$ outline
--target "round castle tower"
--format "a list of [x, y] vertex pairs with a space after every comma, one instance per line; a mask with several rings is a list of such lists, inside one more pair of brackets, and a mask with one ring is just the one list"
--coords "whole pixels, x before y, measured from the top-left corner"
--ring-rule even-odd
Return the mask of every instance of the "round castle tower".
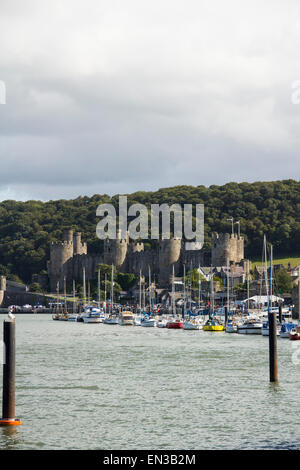
[[50, 260], [48, 266], [48, 272], [50, 280], [50, 287], [51, 291], [55, 291], [57, 287], [57, 282], [60, 281], [60, 288], [62, 287], [63, 277], [67, 274], [66, 270], [65, 265], [69, 259], [73, 257], [73, 230], [65, 230], [63, 234], [63, 242], [52, 242], [50, 246]]
[[160, 240], [159, 245], [159, 278], [160, 284], [164, 285], [169, 284], [170, 277], [172, 274], [172, 267], [174, 263], [176, 272], [176, 265], [180, 260], [182, 241], [181, 239], [177, 239], [171, 238], [173, 239]]
[[126, 240], [121, 238], [121, 230], [117, 230], [117, 236], [115, 240], [107, 239], [104, 242], [104, 264], [114, 264], [118, 268], [123, 268], [126, 260], [128, 246], [129, 242], [129, 236], [127, 232], [126, 236]]
[[87, 254], [87, 244], [81, 242], [81, 232], [75, 232], [73, 236], [73, 252], [74, 256], [76, 255]]

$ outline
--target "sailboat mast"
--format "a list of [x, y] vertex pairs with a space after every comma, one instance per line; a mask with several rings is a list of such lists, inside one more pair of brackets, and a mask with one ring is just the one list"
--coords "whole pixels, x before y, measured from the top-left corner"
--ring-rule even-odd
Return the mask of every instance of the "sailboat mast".
[[73, 280], [73, 315], [75, 312], [75, 304], [76, 306], [75, 297], [75, 280]]
[[271, 245], [270, 248], [270, 299], [269, 301], [270, 305], [270, 309], [272, 309], [272, 297], [273, 295], [272, 290], [273, 272], [273, 245]]
[[192, 278], [193, 274], [192, 267], [192, 263], [190, 266], [191, 271], [190, 272], [190, 292], [189, 305], [189, 309], [191, 313], [192, 307]]
[[149, 273], [149, 313], [151, 313], [151, 300], [152, 296], [151, 281], [151, 273], [150, 266], [148, 267]]
[[211, 265], [211, 313], [215, 312], [214, 311], [214, 297], [213, 280], [213, 270]]
[[229, 260], [227, 257], [227, 314], [229, 314], [230, 310], [230, 284], [229, 267]]
[[56, 308], [56, 312], [58, 315], [59, 311], [59, 282], [58, 280], [57, 285], [56, 291], [57, 297]]
[[265, 275], [265, 279], [266, 295], [268, 292], [268, 278], [267, 261], [267, 244], [266, 237], [264, 234], [264, 253]]
[[101, 284], [100, 285], [101, 277], [101, 269], [99, 266], [98, 273], [98, 307], [100, 310], [101, 296], [101, 292], [100, 288]]
[[172, 274], [172, 311], [174, 316], [175, 314], [175, 286], [174, 281], [175, 281], [174, 277], [175, 279], [174, 269], [174, 265], [173, 263]]
[[247, 310], [249, 313], [249, 301], [250, 293], [249, 276], [249, 260], [247, 260]]
[[201, 278], [200, 269], [200, 265], [199, 263], [199, 267], [198, 270], [199, 268], [198, 283], [198, 297], [199, 307], [200, 309], [201, 301]]
[[114, 274], [114, 266], [112, 263], [111, 278], [111, 314], [113, 311], [113, 288], [114, 280], [113, 282]]
[[84, 309], [86, 305], [86, 279], [85, 266], [83, 269], [83, 289], [84, 305]]
[[64, 275], [64, 310], [67, 311], [67, 307], [66, 296], [66, 278]]
[[106, 314], [106, 307], [107, 291], [107, 275], [105, 272], [105, 284], [104, 295], [105, 311], [105, 316]]
[[141, 313], [141, 306], [142, 308], [141, 304], [142, 300], [141, 299], [142, 294], [141, 289], [141, 271], [140, 269], [140, 273], [139, 286], [139, 309]]
[[185, 319], [186, 311], [186, 291], [185, 284], [186, 272], [186, 268], [184, 263], [183, 270], [183, 298], [184, 302], [183, 309], [183, 315]]

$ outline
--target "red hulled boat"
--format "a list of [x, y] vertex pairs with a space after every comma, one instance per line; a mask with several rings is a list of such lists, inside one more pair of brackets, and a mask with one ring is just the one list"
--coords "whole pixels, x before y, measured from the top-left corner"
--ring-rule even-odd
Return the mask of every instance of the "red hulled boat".
[[289, 334], [290, 340], [300, 340], [300, 327], [298, 326], [297, 328], [293, 328], [290, 332], [290, 336]]
[[172, 320], [167, 323], [167, 328], [179, 329], [183, 329], [183, 322], [180, 320]]

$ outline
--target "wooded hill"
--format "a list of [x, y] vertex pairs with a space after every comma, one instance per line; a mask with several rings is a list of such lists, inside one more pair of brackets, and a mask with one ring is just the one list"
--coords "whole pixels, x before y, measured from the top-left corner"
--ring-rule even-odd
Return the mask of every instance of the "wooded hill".
[[[300, 182], [292, 180], [248, 183], [229, 183], [222, 186], [177, 186], [152, 192], [139, 191], [128, 195], [128, 206], [134, 203], [144, 203], [148, 208], [152, 204], [205, 204], [205, 247], [210, 248], [211, 231], [231, 232], [231, 224], [226, 219], [230, 217], [240, 221], [241, 233], [245, 238], [246, 256], [255, 259], [260, 259], [262, 251], [262, 240], [264, 232], [269, 242], [273, 243], [275, 257], [299, 255], [300, 227]], [[111, 197], [107, 195], [95, 195], [91, 197], [78, 197], [72, 200], [59, 200], [44, 202], [34, 200], [23, 202], [8, 200], [0, 203], [0, 272], [13, 279], [18, 277], [29, 283], [32, 273], [38, 273], [46, 269], [46, 262], [49, 257], [49, 245], [51, 241], [61, 240], [62, 232], [65, 228], [71, 228], [82, 232], [83, 239], [87, 241], [89, 252], [101, 252], [104, 244], [95, 236], [96, 225], [99, 220], [96, 216], [96, 209], [99, 204], [109, 202], [118, 208], [118, 195]], [[149, 239], [146, 249], [152, 244]]]

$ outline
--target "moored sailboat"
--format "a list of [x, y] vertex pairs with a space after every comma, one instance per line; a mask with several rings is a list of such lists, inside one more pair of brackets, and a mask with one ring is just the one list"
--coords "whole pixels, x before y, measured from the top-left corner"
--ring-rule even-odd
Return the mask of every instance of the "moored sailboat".
[[211, 298], [210, 307], [209, 318], [203, 326], [203, 330], [206, 331], [211, 331], [215, 332], [222, 331], [224, 330], [224, 326], [220, 321], [213, 317], [214, 313], [214, 300], [213, 279], [213, 272], [211, 267], [211, 280], [210, 278], [211, 286]]
[[92, 306], [88, 306], [85, 308], [85, 312], [83, 316], [83, 322], [86, 323], [102, 323], [103, 317], [102, 319], [101, 312], [102, 314], [101, 309]]
[[299, 325], [295, 328], [291, 329], [290, 334], [290, 340], [294, 341], [295, 340], [300, 340], [300, 325]]
[[191, 319], [185, 319], [187, 320], [183, 321], [183, 329], [186, 330], [199, 330], [203, 328], [203, 326], [200, 322], [195, 319], [193, 319], [189, 318]]
[[290, 334], [291, 330], [295, 329], [297, 326], [297, 324], [290, 322], [292, 323], [282, 323], [280, 331], [280, 337], [283, 338], [290, 338]]
[[170, 329], [183, 329], [183, 323], [180, 317], [176, 316], [176, 312], [175, 295], [175, 288], [174, 279], [175, 281], [174, 263], [173, 265], [172, 285], [172, 308], [173, 318], [170, 319], [167, 323], [167, 328]]

